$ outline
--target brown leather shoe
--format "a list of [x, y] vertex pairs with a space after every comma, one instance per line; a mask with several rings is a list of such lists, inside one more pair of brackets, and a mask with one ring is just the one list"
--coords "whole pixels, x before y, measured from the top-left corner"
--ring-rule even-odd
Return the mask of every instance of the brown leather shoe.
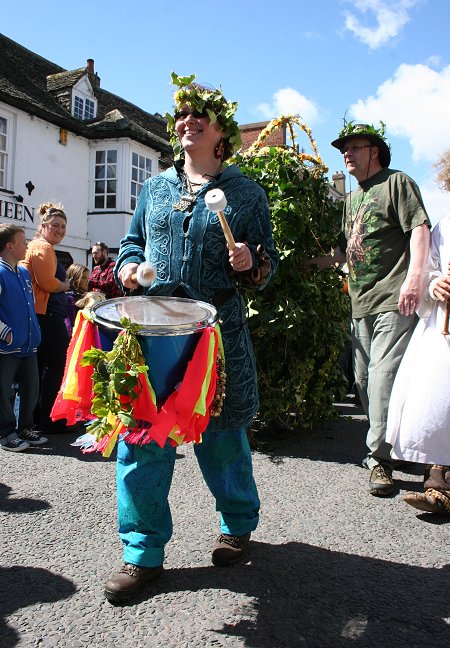
[[389, 467], [378, 464], [371, 470], [369, 481], [369, 493], [374, 496], [383, 497], [391, 495], [395, 491], [395, 487], [392, 476], [392, 471]]
[[163, 571], [162, 566], [148, 568], [126, 563], [122, 568], [109, 579], [105, 585], [104, 593], [106, 598], [112, 602], [124, 602], [138, 595], [145, 587], [149, 583], [155, 580], [160, 576]]
[[229, 566], [241, 561], [247, 551], [251, 533], [240, 536], [234, 536], [226, 534], [219, 535], [213, 548], [212, 553], [212, 561], [215, 566]]

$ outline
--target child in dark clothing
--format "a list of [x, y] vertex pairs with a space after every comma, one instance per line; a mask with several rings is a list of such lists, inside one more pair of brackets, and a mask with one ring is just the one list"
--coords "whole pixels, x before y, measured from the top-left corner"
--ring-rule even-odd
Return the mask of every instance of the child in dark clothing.
[[66, 292], [67, 302], [67, 315], [65, 319], [66, 326], [69, 336], [71, 336], [77, 313], [80, 309], [76, 302], [77, 302], [85, 296], [89, 282], [90, 272], [88, 267], [80, 264], [73, 264], [67, 269], [66, 276], [67, 281], [70, 281], [70, 289]]

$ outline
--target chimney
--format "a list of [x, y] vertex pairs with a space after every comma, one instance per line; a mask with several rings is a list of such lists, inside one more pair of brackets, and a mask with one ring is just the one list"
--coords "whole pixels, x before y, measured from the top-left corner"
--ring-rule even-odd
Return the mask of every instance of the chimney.
[[336, 172], [332, 177], [333, 184], [336, 190], [337, 190], [344, 198], [346, 194], [345, 183], [345, 175], [341, 170], [340, 172]]
[[89, 58], [88, 60], [87, 58], [87, 64], [86, 68], [90, 78], [91, 82], [93, 85], [94, 89], [96, 89], [100, 88], [100, 78], [97, 73], [94, 72], [94, 59]]

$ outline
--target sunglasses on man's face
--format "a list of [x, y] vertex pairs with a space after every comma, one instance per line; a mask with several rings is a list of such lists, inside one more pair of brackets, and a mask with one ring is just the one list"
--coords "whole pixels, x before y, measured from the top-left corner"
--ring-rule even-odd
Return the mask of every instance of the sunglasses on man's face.
[[199, 110], [183, 110], [175, 112], [174, 116], [174, 120], [177, 121], [184, 119], [189, 116], [191, 116], [195, 118], [199, 118], [206, 117], [206, 113], [198, 111]]

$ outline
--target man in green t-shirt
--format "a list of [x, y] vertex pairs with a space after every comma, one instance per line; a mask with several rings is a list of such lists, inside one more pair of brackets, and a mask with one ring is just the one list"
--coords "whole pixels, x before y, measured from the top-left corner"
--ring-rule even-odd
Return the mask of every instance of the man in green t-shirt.
[[418, 304], [423, 267], [429, 250], [430, 224], [417, 184], [403, 172], [388, 169], [391, 160], [390, 147], [384, 136], [384, 123], [379, 130], [371, 125], [348, 122], [333, 144], [343, 155], [347, 170], [358, 182], [357, 188], [348, 195], [344, 205], [342, 231], [338, 247], [326, 259], [333, 262], [347, 261], [349, 272], [349, 290], [352, 307], [352, 341], [356, 384], [369, 422], [367, 438], [368, 454], [363, 464], [370, 469], [369, 492], [376, 496], [387, 496], [395, 491], [392, 474], [391, 446], [385, 441], [388, 406], [393, 383], [398, 367], [415, 325], [415, 309]]

